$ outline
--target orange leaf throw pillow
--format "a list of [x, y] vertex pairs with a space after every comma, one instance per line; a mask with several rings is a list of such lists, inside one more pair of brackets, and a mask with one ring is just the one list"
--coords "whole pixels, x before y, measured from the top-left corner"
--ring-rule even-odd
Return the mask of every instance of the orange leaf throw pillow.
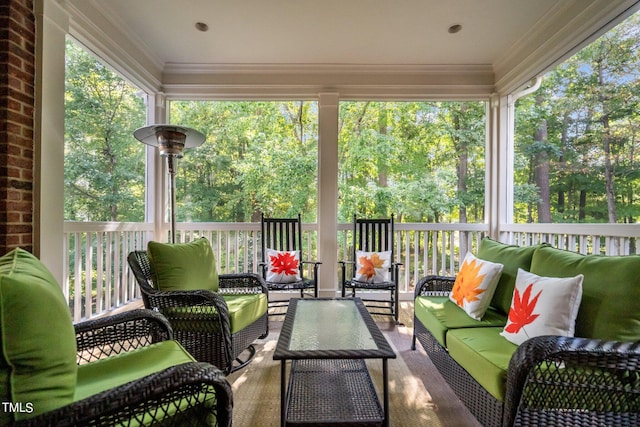
[[300, 251], [279, 251], [272, 249], [267, 249], [268, 264], [268, 268], [265, 281], [275, 283], [291, 283], [301, 280], [299, 265], [300, 261]]
[[502, 272], [503, 265], [479, 259], [469, 252], [465, 257], [458, 273], [451, 293], [449, 299], [460, 307], [471, 317], [477, 320], [481, 320], [489, 306]]
[[519, 268], [517, 275], [514, 292], [506, 326], [501, 334], [508, 340], [519, 345], [531, 337], [546, 335], [574, 336], [576, 316], [581, 302], [583, 275], [567, 278], [558, 278], [542, 277], [526, 271]]
[[354, 279], [356, 281], [370, 283], [379, 283], [388, 282], [390, 279], [390, 274], [389, 270], [391, 265], [391, 251], [374, 252], [356, 251], [356, 271]]

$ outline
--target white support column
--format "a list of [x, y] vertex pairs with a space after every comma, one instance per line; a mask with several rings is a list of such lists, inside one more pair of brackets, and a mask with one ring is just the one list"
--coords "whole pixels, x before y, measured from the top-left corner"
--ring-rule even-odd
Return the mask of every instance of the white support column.
[[35, 184], [34, 193], [34, 251], [52, 273], [59, 283], [63, 283], [64, 273], [64, 258], [61, 253], [64, 239], [64, 127], [65, 71], [65, 42], [69, 24], [68, 17], [57, 2], [39, 0], [35, 2], [36, 22], [36, 105], [34, 125], [35, 152], [34, 179]]
[[337, 93], [321, 93], [319, 97], [318, 152], [318, 260], [322, 262], [319, 272], [320, 279], [319, 286], [319, 296], [335, 297], [337, 289], [337, 206], [338, 196], [338, 108], [339, 98]]
[[496, 94], [490, 98], [487, 110], [487, 133], [486, 160], [487, 164], [485, 192], [487, 221], [489, 226], [489, 235], [495, 239], [500, 239], [500, 224], [512, 221], [513, 203], [513, 106], [509, 104], [510, 97]]
[[515, 146], [514, 142], [515, 128], [515, 102], [521, 97], [528, 95], [537, 91], [542, 82], [542, 78], [538, 76], [527, 84], [522, 90], [508, 95], [494, 94], [491, 98], [487, 114], [488, 118], [487, 154], [487, 175], [486, 194], [487, 218], [489, 226], [489, 235], [495, 239], [501, 239], [500, 224], [513, 224], [514, 200], [514, 154]]

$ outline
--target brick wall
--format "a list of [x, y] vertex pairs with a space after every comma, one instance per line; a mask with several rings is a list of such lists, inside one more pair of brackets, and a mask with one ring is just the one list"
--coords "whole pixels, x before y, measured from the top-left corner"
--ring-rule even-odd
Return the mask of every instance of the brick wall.
[[35, 19], [33, 9], [33, 0], [0, 0], [0, 255], [18, 246], [33, 252], [33, 207], [34, 129], [35, 55]]

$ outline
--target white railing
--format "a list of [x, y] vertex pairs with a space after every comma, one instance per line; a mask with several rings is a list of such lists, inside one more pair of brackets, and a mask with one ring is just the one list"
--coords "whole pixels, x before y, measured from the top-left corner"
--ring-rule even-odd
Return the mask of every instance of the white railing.
[[500, 226], [500, 241], [520, 245], [531, 245], [539, 243], [548, 243], [555, 247], [584, 254], [621, 255], [639, 254], [638, 241], [640, 237], [640, 224], [505, 224]]
[[64, 269], [63, 292], [67, 300], [75, 322], [102, 314], [133, 301], [139, 297], [139, 292], [132, 274], [129, 270], [126, 258], [129, 252], [135, 249], [144, 247], [153, 234], [153, 224], [137, 223], [65, 222], [64, 227], [65, 240], [62, 255], [64, 259]]
[[[106, 223], [66, 222], [64, 226], [65, 239], [64, 248], [65, 265], [63, 291], [75, 321], [100, 315], [139, 298], [139, 291], [126, 261], [127, 254], [134, 249], [145, 248], [148, 241], [154, 239], [153, 223]], [[400, 292], [406, 296], [412, 294], [415, 283], [425, 275], [455, 275], [461, 260], [468, 251], [477, 252], [479, 241], [489, 232], [486, 224], [396, 223], [394, 241], [395, 261], [403, 264], [400, 271]], [[610, 255], [639, 253], [636, 240], [640, 237], [640, 225], [608, 224], [520, 224], [501, 226], [500, 241], [527, 246], [545, 241], [556, 247], [584, 253], [599, 253]], [[178, 242], [187, 242], [199, 237], [206, 237], [212, 244], [220, 273], [257, 272], [260, 259], [260, 223], [178, 223], [176, 237]], [[306, 259], [317, 259], [317, 224], [303, 224], [303, 252]], [[338, 260], [348, 259], [352, 237], [352, 224], [338, 224]], [[338, 277], [335, 277], [335, 290], [339, 289]]]

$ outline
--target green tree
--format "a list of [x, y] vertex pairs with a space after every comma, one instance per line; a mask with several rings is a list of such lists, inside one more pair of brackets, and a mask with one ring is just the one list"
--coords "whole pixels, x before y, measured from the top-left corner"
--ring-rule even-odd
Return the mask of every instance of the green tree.
[[387, 216], [394, 212], [399, 221], [412, 222], [430, 221], [437, 222], [468, 221], [468, 208], [471, 208], [471, 221], [482, 221], [484, 213], [484, 103], [478, 102], [461, 103], [449, 102], [343, 102], [340, 107], [339, 166], [339, 221], [349, 222], [354, 212], [362, 216]]
[[534, 222], [635, 222], [639, 212], [637, 203], [638, 165], [636, 153], [638, 148], [638, 109], [640, 90], [640, 15], [636, 14], [547, 74], [540, 89], [534, 94], [519, 100], [516, 109], [516, 149], [515, 170], [516, 204], [514, 208], [516, 220]]
[[146, 119], [144, 102], [138, 94], [139, 90], [132, 86], [71, 40], [67, 40], [66, 48], [65, 133], [65, 220], [107, 221], [144, 221], [144, 172], [144, 147], [132, 137], [134, 129], [144, 125]]
[[207, 142], [197, 149], [187, 151], [179, 167], [177, 203], [177, 218], [181, 221], [211, 221], [230, 222], [257, 221], [261, 212], [268, 216], [293, 216], [301, 213], [304, 221], [312, 222], [316, 221], [317, 203], [317, 103], [301, 101], [275, 102], [243, 102], [173, 101], [171, 105], [171, 123], [185, 125], [198, 129], [207, 136]]

